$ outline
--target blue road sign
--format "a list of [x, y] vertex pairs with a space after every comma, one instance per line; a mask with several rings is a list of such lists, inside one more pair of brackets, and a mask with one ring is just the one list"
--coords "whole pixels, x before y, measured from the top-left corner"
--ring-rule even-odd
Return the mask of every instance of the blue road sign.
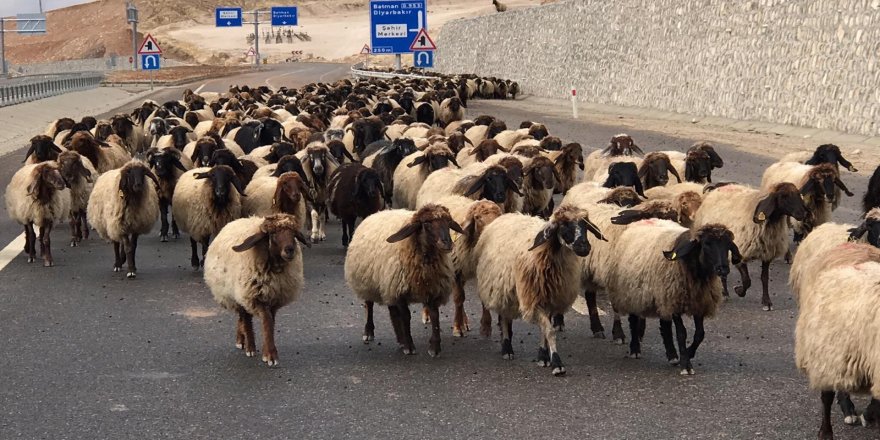
[[159, 70], [160, 66], [160, 54], [142, 54], [141, 57], [141, 65], [143, 70]]
[[242, 8], [222, 7], [215, 8], [216, 27], [242, 27]]
[[434, 51], [413, 51], [414, 63], [414, 67], [419, 68], [434, 68]]
[[271, 26], [296, 26], [298, 19], [298, 9], [294, 6], [286, 6], [282, 7], [271, 7]]
[[410, 47], [422, 27], [427, 29], [427, 21], [426, 0], [370, 0], [370, 11], [371, 49], [373, 54], [394, 54], [413, 53]]

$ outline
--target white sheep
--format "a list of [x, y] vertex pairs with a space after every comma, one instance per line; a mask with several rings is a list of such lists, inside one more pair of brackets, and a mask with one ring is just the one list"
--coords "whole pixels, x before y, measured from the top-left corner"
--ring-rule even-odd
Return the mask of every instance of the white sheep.
[[191, 253], [191, 266], [197, 269], [204, 264], [204, 259], [200, 261], [198, 257], [197, 244], [201, 242], [203, 259], [207, 251], [210, 237], [215, 235], [228, 223], [241, 217], [241, 194], [245, 194], [241, 183], [231, 167], [224, 165], [219, 165], [212, 168], [205, 167], [195, 168], [184, 173], [178, 180], [172, 199], [172, 216], [182, 230], [190, 235]]
[[450, 162], [457, 166], [453, 153], [445, 144], [439, 143], [430, 146], [423, 151], [418, 151], [405, 157], [396, 168], [393, 175], [393, 193], [392, 197], [393, 205], [398, 208], [413, 209], [417, 206], [418, 191], [430, 173], [446, 167]]
[[246, 197], [242, 199], [242, 216], [266, 216], [276, 213], [285, 213], [293, 215], [302, 223], [305, 219], [306, 213], [306, 200], [310, 197], [308, 188], [297, 172], [285, 172], [278, 177], [268, 176], [252, 179], [245, 189]]
[[300, 295], [304, 285], [302, 254], [297, 241], [310, 248], [308, 240], [301, 233], [301, 223], [291, 215], [278, 214], [267, 217], [253, 217], [235, 220], [227, 224], [217, 235], [211, 244], [205, 261], [204, 278], [214, 298], [221, 306], [238, 314], [235, 347], [243, 350], [248, 357], [254, 356], [256, 352], [252, 320], [255, 314], [261, 319], [263, 336], [262, 359], [270, 366], [278, 365], [278, 355], [274, 340], [276, 312], [282, 307], [296, 300]]
[[114, 272], [122, 271], [122, 263], [128, 262], [127, 278], [136, 278], [136, 269], [135, 258], [138, 236], [148, 233], [159, 216], [159, 205], [157, 189], [158, 180], [145, 163], [138, 160], [132, 160], [120, 168], [109, 171], [101, 175], [96, 181], [88, 203], [87, 215], [88, 221], [102, 238], [113, 243], [115, 257]]
[[574, 302], [579, 293], [581, 267], [577, 257], [587, 256], [591, 248], [586, 235], [592, 233], [601, 239], [601, 232], [589, 221], [587, 212], [570, 206], [564, 206], [555, 211], [548, 222], [521, 214], [506, 214], [499, 217], [486, 227], [475, 248], [477, 259], [476, 275], [479, 294], [485, 307], [498, 313], [501, 321], [502, 337], [502, 358], [513, 359], [512, 336], [512, 320], [520, 317], [539, 326], [543, 336], [543, 342], [539, 350], [539, 362], [552, 368], [553, 376], [566, 373], [556, 345], [556, 330], [551, 321], [553, 316], [564, 313]]
[[[621, 160], [628, 157], [634, 162], [644, 154], [641, 149], [637, 146], [629, 135], [625, 134], [619, 134], [612, 137], [608, 146], [601, 150], [594, 151], [587, 156], [584, 161], [584, 167], [583, 180], [593, 180], [597, 173], [608, 169], [608, 167], [612, 162]], [[603, 179], [596, 181], [605, 181]]]
[[[70, 193], [61, 174], [59, 164], [53, 160], [37, 164], [25, 165], [14, 174], [5, 190], [5, 207], [10, 218], [23, 226], [26, 240], [25, 249], [28, 255], [28, 263], [34, 262], [36, 257], [36, 242], [39, 240], [44, 267], [50, 267], [54, 265], [50, 244], [50, 233], [55, 223], [62, 221], [70, 214]], [[39, 227], [39, 238], [35, 233], [34, 226]]]
[[875, 410], [880, 398], [880, 357], [877, 353], [878, 343], [877, 314], [880, 309], [880, 298], [877, 294], [877, 287], [880, 282], [880, 250], [868, 244], [844, 243], [831, 249], [822, 256], [824, 266], [811, 282], [801, 286], [798, 300], [799, 312], [795, 330], [795, 360], [797, 367], [808, 377], [810, 388], [819, 390], [823, 407], [819, 439], [833, 439], [830, 414], [836, 391], [847, 393], [869, 393], [872, 397], [871, 407]]
[[[772, 261], [784, 255], [789, 247], [789, 217], [799, 221], [807, 220], [808, 212], [797, 188], [792, 184], [787, 182], [774, 185], [769, 191], [762, 191], [742, 185], [728, 185], [720, 187], [706, 194], [694, 219], [693, 229], [712, 224], [723, 224], [733, 233], [735, 242], [742, 256], [742, 262], [737, 265], [743, 283], [735, 287], [735, 292], [741, 297], [745, 296], [751, 284], [747, 263], [756, 260], [761, 262], [762, 306], [765, 311], [772, 310], [772, 303], [769, 296], [769, 266]], [[725, 297], [727, 295], [726, 277], [722, 277]]]
[[58, 160], [61, 174], [70, 190], [70, 217], [71, 239], [70, 245], [73, 247], [89, 236], [89, 227], [86, 220], [86, 216], [88, 201], [97, 177], [97, 172], [89, 160], [74, 151], [65, 151], [59, 155]]
[[77, 152], [88, 159], [99, 173], [104, 173], [110, 170], [119, 168], [127, 163], [131, 160], [131, 156], [125, 148], [114, 142], [105, 142], [96, 140], [90, 133], [81, 131], [74, 134], [71, 139], [67, 149]]
[[387, 305], [398, 342], [406, 355], [415, 353], [410, 327], [411, 314], [408, 307], [409, 303], [422, 303], [429, 309], [432, 332], [428, 352], [432, 357], [440, 354], [440, 337], [439, 306], [447, 302], [453, 282], [454, 274], [450, 252], [453, 248], [450, 229], [460, 234], [464, 233], [463, 229], [452, 219], [448, 210], [441, 206], [429, 204], [415, 212], [399, 209], [378, 212], [365, 218], [355, 232], [348, 248], [345, 261], [345, 280], [358, 298], [364, 302], [367, 316], [363, 338], [366, 344], [374, 338], [373, 310], [374, 303]]

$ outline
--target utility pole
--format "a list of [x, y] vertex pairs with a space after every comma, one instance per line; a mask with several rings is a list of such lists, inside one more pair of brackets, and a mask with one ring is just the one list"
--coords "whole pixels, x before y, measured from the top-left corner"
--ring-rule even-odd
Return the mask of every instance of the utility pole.
[[0, 64], [2, 64], [2, 76], [7, 78], [8, 74], [7, 65], [5, 55], [5, 31], [4, 27], [5, 21], [0, 16]]
[[254, 47], [255, 51], [254, 60], [254, 65], [259, 66], [260, 62], [260, 58], [259, 39], [260, 41], [259, 26], [260, 23], [259, 18], [259, 13], [262, 12], [258, 9], [254, 9], [256, 10], [245, 12], [253, 15], [253, 22], [249, 23], [245, 22], [245, 24], [254, 24]]
[[137, 50], [138, 52], [137, 37], [138, 10], [132, 1], [126, 4], [127, 20], [132, 26], [132, 45], [133, 49], [132, 58], [132, 70], [137, 71], [138, 69], [138, 57]]

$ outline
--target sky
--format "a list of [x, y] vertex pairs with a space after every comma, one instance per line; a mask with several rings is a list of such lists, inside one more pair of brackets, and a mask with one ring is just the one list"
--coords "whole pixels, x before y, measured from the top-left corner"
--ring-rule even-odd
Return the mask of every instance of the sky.
[[[11, 16], [20, 13], [32, 13], [39, 12], [39, 6], [40, 0], [0, 0], [0, 16]], [[43, 10], [46, 11], [78, 4], [87, 3], [93, 0], [42, 0]]]

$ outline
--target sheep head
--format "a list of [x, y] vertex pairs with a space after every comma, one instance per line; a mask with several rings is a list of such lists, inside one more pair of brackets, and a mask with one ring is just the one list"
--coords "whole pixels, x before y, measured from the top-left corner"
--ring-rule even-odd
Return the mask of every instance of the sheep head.
[[689, 152], [699, 150], [704, 152], [709, 155], [712, 168], [722, 168], [724, 164], [722, 158], [718, 154], [715, 149], [713, 145], [707, 142], [697, 142], [687, 151]]
[[147, 179], [151, 179], [158, 188], [159, 183], [158, 179], [147, 166], [147, 165], [139, 161], [131, 161], [120, 169], [119, 193], [120, 197], [126, 200], [138, 200], [145, 193], [147, 186]]
[[340, 164], [344, 163], [346, 158], [352, 163], [358, 162], [351, 154], [346, 147], [343, 142], [339, 140], [334, 139], [329, 141], [328, 141], [326, 145], [334, 159]]
[[272, 174], [272, 176], [277, 177], [286, 172], [294, 172], [298, 173], [303, 181], [308, 185], [311, 185], [307, 177], [303, 166], [300, 160], [294, 155], [288, 155], [282, 157], [278, 162], [275, 170]]
[[836, 186], [843, 190], [847, 196], [853, 196], [854, 194], [850, 192], [840, 179], [836, 167], [831, 164], [824, 163], [819, 165], [814, 166], [805, 177], [800, 190], [801, 195], [809, 202], [809, 200], [818, 200], [823, 198], [826, 202], [833, 203], [835, 199], [834, 188]]
[[384, 191], [381, 179], [378, 173], [373, 169], [364, 167], [357, 174], [355, 178], [355, 187], [353, 196], [357, 199], [368, 200], [372, 200], [383, 199]]
[[173, 147], [179, 150], [182, 150], [190, 140], [189, 135], [192, 131], [189, 128], [181, 126], [176, 126], [169, 129], [167, 133], [171, 135]]
[[222, 148], [214, 138], [205, 136], [197, 141], [191, 157], [193, 164], [198, 167], [204, 166], [208, 166], [215, 151]]
[[308, 186], [303, 181], [301, 177], [295, 172], [286, 172], [277, 179], [275, 192], [273, 196], [272, 204], [278, 212], [290, 214], [295, 214], [297, 205], [304, 198], [312, 202], [310, 195]]
[[613, 188], [621, 186], [626, 186], [633, 187], [639, 196], [645, 197], [642, 184], [637, 171], [636, 166], [633, 162], [616, 162], [609, 165], [608, 172], [608, 177], [602, 187], [609, 188]]
[[48, 203], [55, 191], [59, 191], [65, 189], [66, 183], [61, 174], [57, 163], [51, 162], [45, 162], [38, 165], [34, 168], [30, 183], [27, 188], [27, 193], [43, 204]]
[[787, 182], [775, 184], [765, 197], [758, 202], [753, 215], [753, 221], [760, 224], [768, 220], [776, 220], [784, 216], [790, 216], [799, 221], [804, 221], [811, 215], [795, 185]]
[[681, 178], [676, 169], [672, 166], [669, 158], [665, 153], [653, 152], [646, 155], [638, 171], [639, 178], [643, 181], [644, 190], [659, 186], [665, 186], [669, 180], [668, 174], [671, 173], [676, 177], [680, 184]]
[[416, 158], [406, 166], [411, 167], [420, 165], [427, 168], [429, 173], [446, 167], [450, 162], [457, 167], [459, 167], [451, 150], [443, 144], [434, 144], [425, 149], [422, 155]]
[[168, 179], [174, 177], [174, 168], [184, 172], [188, 170], [180, 161], [180, 153], [177, 149], [170, 148], [159, 150], [155, 148], [151, 148], [146, 154], [148, 164], [154, 171], [157, 177], [161, 179]]
[[546, 190], [553, 189], [560, 178], [555, 167], [553, 162], [548, 158], [541, 156], [536, 156], [523, 170], [523, 174], [530, 179], [531, 186], [538, 190]]
[[566, 163], [572, 163], [577, 165], [582, 171], [584, 168], [583, 147], [578, 143], [569, 143], [562, 147], [562, 153], [556, 158], [556, 166], [562, 166]]
[[625, 134], [619, 134], [612, 137], [608, 145], [602, 151], [602, 156], [606, 157], [623, 156], [644, 155], [643, 151], [637, 146], [629, 135]]
[[555, 136], [547, 136], [540, 140], [539, 147], [546, 151], [560, 151], [562, 148], [562, 142], [560, 138]]
[[219, 208], [225, 208], [231, 201], [230, 185], [243, 197], [245, 196], [241, 182], [232, 168], [225, 165], [218, 165], [213, 167], [207, 172], [194, 173], [193, 177], [198, 180], [207, 179], [212, 189], [213, 201], [214, 205]]
[[38, 163], [50, 160], [56, 160], [62, 150], [54, 143], [53, 139], [45, 135], [37, 135], [30, 139], [30, 145], [24, 161], [25, 162], [33, 155]]
[[465, 232], [466, 239], [469, 246], [475, 245], [483, 231], [488, 225], [503, 214], [502, 209], [495, 203], [485, 200], [480, 200], [470, 205], [467, 211], [464, 223], [461, 225]]
[[474, 156], [478, 162], [482, 162], [499, 151], [507, 151], [494, 139], [486, 139], [481, 141], [479, 145], [473, 148], [468, 154]]
[[498, 164], [506, 169], [508, 177], [516, 184], [517, 188], [521, 188], [523, 183], [524, 176], [523, 173], [524, 167], [522, 161], [513, 156], [507, 156], [499, 160]]
[[298, 246], [297, 241], [310, 248], [312, 243], [300, 232], [301, 224], [294, 216], [287, 214], [275, 214], [266, 217], [261, 224], [258, 232], [248, 237], [239, 244], [231, 248], [236, 252], [243, 252], [256, 247], [261, 251], [265, 253], [270, 263], [270, 269], [274, 272], [280, 272], [283, 268], [283, 263], [291, 261], [295, 258]]
[[[663, 252], [664, 257], [671, 261], [679, 261], [687, 267], [690, 274], [696, 278], [705, 280], [715, 276], [726, 277], [730, 271], [729, 264], [739, 265], [742, 261], [742, 257], [734, 241], [734, 234], [721, 224], [709, 224], [702, 227], [693, 233], [689, 232], [682, 233], [677, 239], [672, 250]], [[728, 252], [732, 258], [728, 259]]]
[[864, 221], [857, 227], [849, 230], [850, 234], [849, 241], [855, 241], [861, 238], [866, 232], [868, 235], [867, 239], [868, 243], [876, 247], [880, 247], [880, 208], [874, 208], [867, 213], [866, 213]]
[[679, 218], [679, 214], [673, 206], [673, 202], [666, 200], [650, 200], [640, 205], [637, 209], [623, 210], [616, 216], [611, 219], [611, 223], [618, 225], [627, 225], [641, 220], [652, 219], [657, 219], [668, 220], [677, 222]]
[[640, 204], [643, 200], [631, 187], [617, 187], [610, 191], [605, 198], [597, 203], [612, 204], [622, 207], [632, 207]]
[[857, 172], [857, 169], [848, 161], [843, 157], [839, 147], [833, 144], [823, 144], [816, 148], [812, 157], [804, 163], [808, 165], [818, 165], [823, 163], [832, 164], [836, 166], [838, 163], [847, 169], [852, 172]]
[[67, 182], [69, 187], [71, 182], [77, 181], [79, 178], [83, 178], [90, 182], [92, 181], [92, 174], [90, 170], [86, 168], [82, 161], [83, 157], [78, 153], [71, 151], [67, 151], [59, 154], [57, 161], [59, 165], [62, 178]]
[[427, 255], [429, 249], [436, 249], [446, 253], [452, 251], [453, 243], [449, 231], [451, 230], [463, 235], [466, 234], [461, 226], [453, 220], [447, 208], [434, 204], [427, 204], [414, 213], [410, 221], [399, 230], [385, 240], [389, 243], [399, 242], [412, 236], [415, 243]]
[[597, 226], [589, 220], [587, 211], [568, 205], [562, 205], [554, 212], [542, 230], [536, 235], [532, 246], [528, 249], [531, 251], [545, 244], [549, 245], [551, 249], [567, 248], [583, 258], [589, 254], [591, 247], [587, 237], [587, 232], [591, 233], [599, 240], [607, 241]]
[[291, 155], [297, 152], [296, 148], [290, 143], [286, 142], [276, 142], [271, 145], [270, 152], [262, 158], [271, 163], [277, 163], [280, 158], [286, 155]]
[[674, 206], [679, 215], [678, 221], [682, 226], [691, 227], [695, 218], [696, 213], [699, 209], [702, 203], [702, 197], [700, 194], [693, 191], [685, 191], [677, 195], [673, 203]]
[[540, 141], [550, 135], [545, 125], [541, 124], [534, 124], [529, 122], [530, 125], [523, 127], [524, 121], [520, 128], [528, 128], [528, 134], [533, 138]]

